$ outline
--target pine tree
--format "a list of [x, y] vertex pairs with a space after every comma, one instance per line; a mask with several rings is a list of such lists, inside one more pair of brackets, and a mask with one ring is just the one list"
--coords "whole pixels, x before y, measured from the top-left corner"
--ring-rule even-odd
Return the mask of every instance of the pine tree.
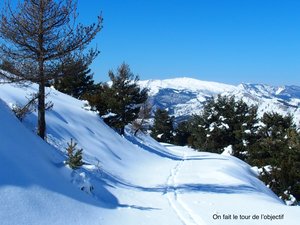
[[76, 148], [77, 144], [75, 141], [74, 143], [72, 138], [70, 143], [67, 143], [68, 145], [67, 149], [66, 147], [68, 158], [69, 159], [65, 162], [70, 166], [70, 168], [74, 169], [74, 170], [79, 168], [84, 164], [82, 160], [82, 153], [83, 149], [78, 149]]
[[191, 134], [190, 141], [192, 146], [198, 149], [214, 152], [221, 153], [225, 147], [231, 145], [233, 149], [233, 155], [242, 159], [246, 158], [247, 148], [254, 140], [253, 138], [255, 134], [256, 128], [255, 124], [257, 123], [257, 107], [253, 106], [249, 106], [241, 100], [237, 100], [232, 96], [219, 96], [216, 99], [212, 98], [206, 102], [201, 115], [194, 115], [190, 121], [190, 126]]
[[98, 17], [98, 22], [89, 26], [84, 26], [76, 21], [76, 1], [72, 0], [26, 0], [19, 1], [15, 11], [12, 9], [9, 1], [1, 13], [0, 28], [0, 36], [3, 41], [0, 47], [0, 54], [2, 61], [7, 60], [13, 67], [8, 69], [15, 74], [10, 74], [0, 71], [0, 75], [6, 79], [6, 82], [30, 82], [38, 84], [38, 135], [44, 139], [46, 130], [45, 111], [46, 105], [45, 100], [46, 96], [45, 91], [45, 87], [49, 82], [59, 75], [60, 71], [57, 70], [58, 66], [63, 58], [67, 56], [81, 54], [82, 57], [93, 58], [98, 54], [97, 50], [91, 49], [86, 54], [82, 54], [89, 45], [96, 35], [102, 29], [102, 18]]
[[300, 196], [300, 136], [293, 121], [293, 117], [289, 115], [285, 117], [276, 113], [264, 113], [261, 121], [263, 125], [260, 126], [256, 142], [252, 145], [249, 151], [248, 163], [263, 168], [269, 165], [269, 170], [264, 169], [263, 173], [261, 175], [261, 179], [278, 195], [285, 199], [289, 198], [287, 193], [291, 194], [299, 200]]
[[94, 92], [89, 95], [88, 99], [92, 107], [96, 109], [102, 117], [107, 124], [117, 130], [120, 134], [124, 134], [125, 126], [135, 120], [138, 116], [140, 109], [146, 101], [148, 97], [148, 90], [144, 88], [142, 90], [138, 84], [139, 77], [134, 75], [127, 64], [123, 63], [118, 69], [116, 75], [113, 71], [109, 71], [109, 76], [111, 80], [111, 84], [99, 84]]
[[151, 130], [151, 136], [158, 141], [162, 142], [171, 143], [173, 142], [173, 127], [174, 117], [171, 117], [166, 109], [157, 109], [155, 113], [153, 126]]
[[94, 88], [93, 74], [91, 74], [91, 69], [89, 69], [89, 66], [92, 61], [91, 60], [87, 61], [82, 58], [66, 58], [61, 65], [59, 69], [61, 70], [61, 75], [54, 79], [54, 84], [55, 89], [74, 97], [80, 99], [85, 99], [85, 95]]
[[174, 140], [174, 144], [176, 145], [183, 146], [188, 145], [190, 136], [191, 136], [191, 131], [190, 133], [189, 125], [188, 121], [183, 121], [179, 123], [174, 132], [175, 133]]

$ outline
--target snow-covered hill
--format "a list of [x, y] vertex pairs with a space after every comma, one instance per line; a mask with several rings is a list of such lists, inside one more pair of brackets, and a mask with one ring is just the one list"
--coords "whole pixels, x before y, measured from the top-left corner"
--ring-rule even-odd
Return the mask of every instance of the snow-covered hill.
[[[98, 224], [109, 225], [120, 224], [124, 225], [157, 224], [167, 225], [196, 224], [298, 224], [299, 207], [288, 207], [257, 179], [254, 171], [245, 163], [231, 156], [195, 152], [187, 148], [160, 144], [149, 137], [141, 134], [136, 137], [132, 136], [129, 129], [125, 137], [120, 136], [103, 123], [95, 113], [85, 109], [85, 103], [52, 89], [47, 89], [48, 99], [54, 104], [53, 109], [47, 112], [47, 140], [51, 145], [43, 141], [35, 135], [36, 113], [29, 115], [22, 124], [8, 108], [15, 104], [25, 104], [27, 97], [38, 89], [35, 85], [24, 88], [7, 84], [0, 87], [0, 225], [39, 224], [68, 224], [89, 225]], [[65, 147], [72, 137], [77, 142], [79, 147], [84, 149], [84, 160], [86, 164], [74, 173], [62, 163], [66, 158]], [[257, 219], [251, 218], [257, 215]]]
[[211, 96], [215, 96], [219, 94], [224, 95], [233, 95], [244, 100], [246, 102], [250, 104], [258, 105], [260, 115], [267, 111], [271, 111], [280, 113], [286, 115], [289, 113], [295, 116], [295, 121], [299, 126], [300, 116], [300, 87], [296, 86], [282, 86], [278, 87], [260, 84], [241, 84], [236, 86], [213, 82], [202, 81], [190, 78], [174, 78], [176, 79], [158, 80], [154, 80], [140, 81], [140, 85], [149, 89], [154, 108], [168, 108], [170, 113], [176, 117], [187, 117], [191, 115], [200, 113], [204, 102]]

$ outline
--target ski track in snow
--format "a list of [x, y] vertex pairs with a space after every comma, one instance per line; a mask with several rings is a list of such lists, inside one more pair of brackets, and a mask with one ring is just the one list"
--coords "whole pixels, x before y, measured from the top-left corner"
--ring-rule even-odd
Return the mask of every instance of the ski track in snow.
[[[138, 224], [151, 225], [155, 224], [172, 225], [203, 225], [214, 224], [231, 225], [236, 224], [299, 225], [299, 207], [288, 207], [258, 180], [248, 165], [234, 158], [210, 153], [198, 153], [186, 147], [160, 144], [147, 135], [137, 138], [128, 133], [128, 140], [116, 133], [105, 124], [96, 113], [82, 109], [85, 103], [51, 89], [46, 90], [52, 94], [47, 97], [54, 105], [53, 109], [47, 112], [48, 126], [48, 141], [61, 151], [57, 151], [34, 134], [37, 117], [36, 112], [31, 113], [22, 124], [14, 117], [9, 107], [16, 103], [23, 104], [27, 102], [26, 96], [39, 89], [36, 84], [27, 88], [8, 85], [0, 85], [0, 116], [1, 120], [0, 133], [0, 225], [28, 224], [33, 225], [47, 224], [52, 225], [70, 224], [75, 225], [107, 225], [116, 224], [129, 225]], [[84, 151], [84, 160], [88, 163], [78, 171], [79, 180], [75, 179], [70, 169], [62, 162], [66, 159], [65, 148], [70, 138], [74, 139]], [[284, 215], [284, 220], [272, 221], [214, 221], [212, 215], [216, 214], [235, 214], [252, 215], [262, 213], [266, 215]], [[93, 193], [83, 193], [80, 189], [91, 185], [95, 188]]]
[[181, 200], [180, 202], [178, 198], [179, 192], [178, 194], [177, 187], [178, 185], [176, 181], [176, 178], [180, 171], [186, 160], [186, 150], [184, 150], [182, 158], [182, 160], [176, 164], [176, 166], [170, 171], [170, 175], [167, 180], [166, 193], [167, 198], [169, 203], [171, 207], [175, 212], [181, 222], [185, 225], [206, 225], [206, 224], [203, 220], [199, 221], [199, 216], [196, 220], [190, 211]]

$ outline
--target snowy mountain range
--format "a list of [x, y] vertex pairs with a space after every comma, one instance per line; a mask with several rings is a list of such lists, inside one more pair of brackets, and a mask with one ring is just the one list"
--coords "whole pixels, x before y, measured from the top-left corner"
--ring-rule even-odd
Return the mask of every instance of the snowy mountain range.
[[185, 118], [194, 114], [199, 114], [206, 100], [212, 96], [220, 95], [233, 95], [239, 99], [243, 99], [246, 103], [258, 106], [258, 113], [260, 117], [265, 112], [277, 112], [283, 115], [291, 114], [294, 115], [295, 123], [299, 126], [300, 116], [300, 86], [279, 86], [279, 87], [261, 84], [249, 84], [231, 85], [214, 82], [210, 82], [189, 78], [173, 78], [175, 79], [157, 80], [150, 80], [140, 81], [140, 85], [149, 89], [149, 92], [154, 109], [159, 108], [165, 108], [169, 110], [170, 114], [178, 118]]
[[[0, 225], [18, 225], [22, 224], [39, 225], [60, 225], [64, 224], [83, 225], [142, 225], [202, 225], [215, 224], [220, 225], [247, 224], [298, 225], [300, 208], [287, 206], [268, 188], [257, 177], [257, 168], [252, 168], [247, 164], [232, 156], [193, 151], [192, 149], [159, 143], [143, 133], [134, 136], [128, 126], [125, 135], [121, 136], [108, 127], [96, 113], [86, 109], [84, 101], [80, 101], [51, 88], [47, 88], [47, 100], [53, 102], [53, 109], [46, 111], [47, 131], [47, 142], [36, 136], [37, 112], [33, 112], [20, 122], [10, 110], [14, 104], [23, 104], [28, 101], [26, 97], [37, 91], [37, 84], [24, 87], [6, 84], [0, 87]], [[72, 139], [78, 143], [78, 148], [82, 148], [84, 164], [80, 169], [74, 171], [65, 165], [67, 144]], [[225, 90], [231, 86], [221, 85], [217, 87], [213, 85], [204, 91], [202, 97]], [[197, 89], [188, 92], [187, 97], [192, 92], [196, 93]]]

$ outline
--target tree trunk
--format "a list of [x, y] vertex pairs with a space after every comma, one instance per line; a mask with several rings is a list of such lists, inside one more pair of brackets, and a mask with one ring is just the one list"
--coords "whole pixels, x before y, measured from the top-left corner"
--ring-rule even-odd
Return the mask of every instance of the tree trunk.
[[39, 84], [38, 102], [38, 135], [43, 139], [45, 139], [46, 124], [45, 119], [45, 82], [43, 81], [42, 80]]
[[[38, 86], [39, 84], [38, 97], [38, 135], [43, 139], [45, 139], [46, 124], [45, 119], [45, 82], [44, 67], [44, 63], [42, 51], [41, 51], [40, 55], [38, 60], [39, 60], [38, 64], [39, 68], [39, 79]], [[41, 34], [40, 41], [40, 49], [42, 49], [42, 45], [43, 41], [42, 37], [44, 37]]]
[[40, 0], [39, 5], [40, 9], [39, 10], [39, 24], [38, 45], [38, 70], [39, 80], [38, 85], [39, 83], [38, 100], [38, 135], [43, 139], [45, 139], [46, 122], [45, 121], [45, 82], [44, 61], [44, 32], [45, 34], [44, 27], [44, 23], [43, 25], [44, 19], [44, 4], [43, 0]]
[[122, 127], [120, 130], [120, 134], [123, 135], [125, 134], [125, 127]]

